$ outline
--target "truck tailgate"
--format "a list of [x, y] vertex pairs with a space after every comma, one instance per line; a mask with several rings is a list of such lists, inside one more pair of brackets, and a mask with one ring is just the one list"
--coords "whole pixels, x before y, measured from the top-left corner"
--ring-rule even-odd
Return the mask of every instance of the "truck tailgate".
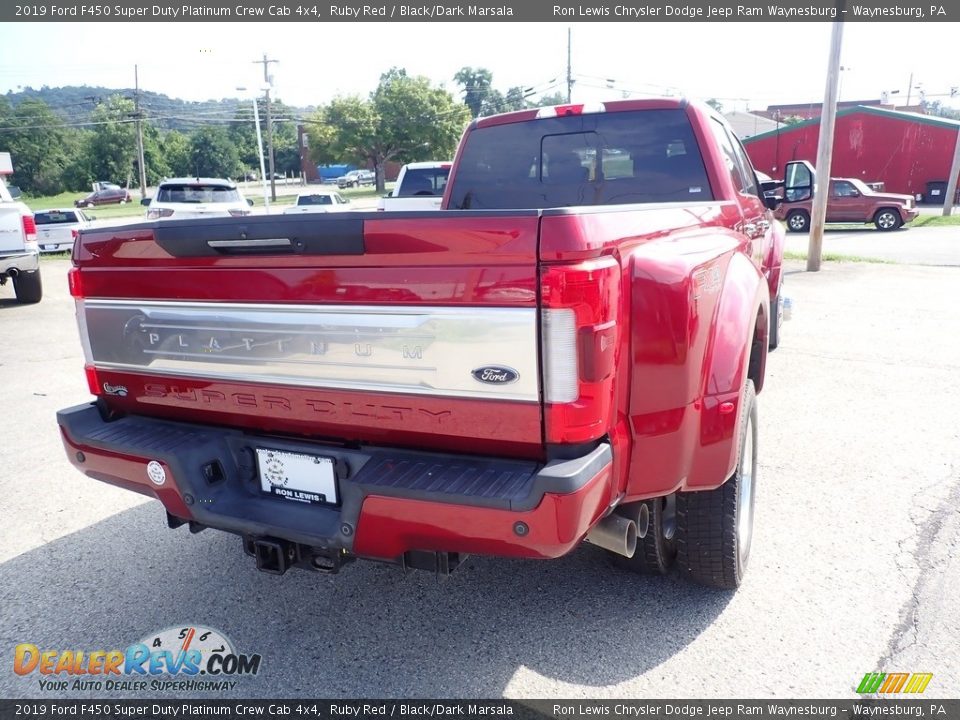
[[0, 253], [20, 252], [24, 251], [24, 240], [21, 207], [17, 204], [0, 204]]
[[[535, 456], [542, 446], [537, 311], [537, 212], [483, 213], [434, 212], [280, 216], [160, 222], [82, 232], [76, 248], [72, 287], [77, 303], [91, 389], [118, 411], [346, 442], [364, 442], [521, 456]], [[506, 376], [483, 377], [488, 368], [507, 368]]]

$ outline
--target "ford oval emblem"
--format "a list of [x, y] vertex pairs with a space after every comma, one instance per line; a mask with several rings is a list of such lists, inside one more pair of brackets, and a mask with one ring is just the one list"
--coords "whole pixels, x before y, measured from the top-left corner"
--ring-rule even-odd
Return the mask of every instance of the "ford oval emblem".
[[509, 384], [515, 382], [519, 379], [519, 373], [514, 369], [504, 366], [485, 366], [472, 370], [473, 377], [480, 382], [488, 384], [501, 385]]

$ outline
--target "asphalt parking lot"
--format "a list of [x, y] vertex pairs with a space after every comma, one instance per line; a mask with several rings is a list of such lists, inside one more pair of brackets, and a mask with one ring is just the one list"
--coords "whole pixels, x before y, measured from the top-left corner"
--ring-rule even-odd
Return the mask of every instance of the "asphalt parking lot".
[[[474, 558], [443, 583], [426, 573], [404, 575], [393, 567], [355, 562], [335, 577], [293, 571], [280, 578], [258, 573], [233, 535], [167, 530], [159, 504], [82, 477], [65, 461], [54, 416], [56, 409], [88, 400], [66, 274], [68, 260], [44, 260], [45, 299], [37, 306], [17, 306], [9, 286], [0, 290], [0, 372], [6, 380], [0, 454], [0, 697], [39, 697], [37, 677], [17, 677], [10, 663], [13, 645], [27, 641], [52, 650], [121, 648], [170, 625], [201, 624], [222, 630], [239, 650], [263, 655], [261, 674], [241, 680], [231, 697], [433, 696], [448, 697], [850, 697], [865, 672], [933, 672], [925, 697], [956, 697], [960, 692], [960, 332], [957, 268], [827, 262], [820, 273], [806, 273], [793, 261], [785, 285], [795, 307], [780, 349], [771, 356], [760, 408], [760, 467], [754, 547], [745, 584], [736, 594], [701, 589], [676, 577], [640, 577], [621, 571], [597, 548], [584, 546], [557, 562], [529, 562]], [[72, 691], [55, 696], [103, 696], [102, 692]]]

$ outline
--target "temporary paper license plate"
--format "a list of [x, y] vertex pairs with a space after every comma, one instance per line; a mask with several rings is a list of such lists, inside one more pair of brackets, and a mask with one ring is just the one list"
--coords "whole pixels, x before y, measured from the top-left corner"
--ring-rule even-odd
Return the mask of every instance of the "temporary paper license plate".
[[256, 448], [261, 488], [266, 493], [289, 500], [311, 504], [334, 504], [338, 502], [334, 464], [333, 459], [311, 455], [261, 448]]

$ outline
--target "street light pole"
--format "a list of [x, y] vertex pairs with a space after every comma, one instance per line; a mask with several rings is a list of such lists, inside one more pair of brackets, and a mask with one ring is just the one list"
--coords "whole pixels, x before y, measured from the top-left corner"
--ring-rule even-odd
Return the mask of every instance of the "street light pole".
[[[253, 104], [254, 120], [256, 132], [258, 151], [258, 155], [261, 177], [261, 182], [265, 207], [265, 212], [269, 215], [270, 205], [270, 197], [267, 189], [265, 168], [264, 164], [263, 141], [260, 126], [257, 96], [255, 95], [252, 100]], [[246, 91], [246, 87], [237, 87], [237, 91]]]
[[268, 59], [267, 53], [263, 53], [263, 61], [254, 61], [254, 64], [262, 64], [264, 76], [264, 87], [266, 94], [266, 113], [267, 133], [271, 195], [272, 199], [276, 201], [275, 181], [274, 177], [275, 171], [272, 120], [272, 113], [270, 92], [272, 83], [271, 82], [268, 69], [270, 63], [276, 63], [279, 61]]
[[271, 198], [276, 201], [275, 178], [275, 169], [274, 154], [273, 135], [271, 106], [270, 89], [269, 84], [266, 89], [266, 121], [268, 144], [269, 170], [270, 178], [270, 190]]

